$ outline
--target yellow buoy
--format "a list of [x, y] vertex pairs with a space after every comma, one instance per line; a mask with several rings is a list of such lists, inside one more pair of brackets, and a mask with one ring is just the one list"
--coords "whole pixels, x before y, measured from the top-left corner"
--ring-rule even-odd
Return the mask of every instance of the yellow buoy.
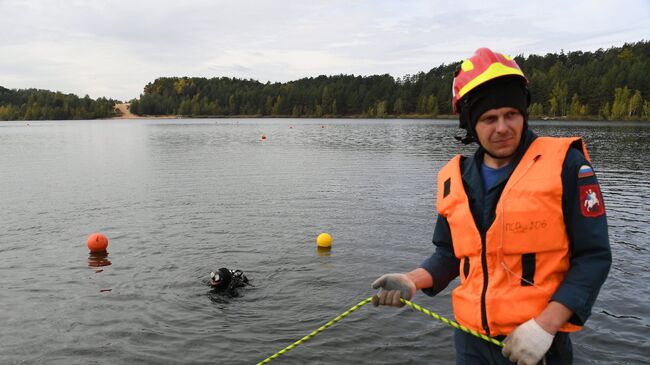
[[330, 248], [332, 244], [332, 236], [329, 234], [324, 232], [319, 235], [316, 240], [318, 247], [323, 248]]

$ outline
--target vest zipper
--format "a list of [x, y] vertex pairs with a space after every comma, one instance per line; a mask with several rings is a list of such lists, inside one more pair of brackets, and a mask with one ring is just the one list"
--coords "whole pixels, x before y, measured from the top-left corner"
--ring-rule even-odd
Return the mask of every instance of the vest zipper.
[[486, 242], [485, 233], [481, 233], [481, 241], [482, 245], [481, 258], [481, 262], [483, 274], [483, 279], [484, 283], [481, 295], [481, 316], [483, 329], [486, 331], [487, 336], [490, 336], [490, 329], [488, 324], [486, 306], [486, 296], [488, 285], [488, 272], [486, 252]]
[[[485, 232], [481, 232], [481, 241], [482, 245], [481, 258], [481, 262], [482, 266], [484, 283], [481, 295], [481, 316], [483, 328], [488, 336], [490, 336], [490, 330], [487, 318], [486, 301], [486, 297], [488, 285], [488, 277], [486, 237], [486, 233], [489, 228]], [[499, 199], [497, 206], [501, 203], [502, 214], [501, 215], [502, 224], [501, 241], [499, 249], [502, 249], [503, 245], [503, 238], [504, 236], [503, 227], [505, 219], [504, 216], [505, 215], [502, 200], [506, 194], [528, 171], [541, 156], [542, 155], [536, 155], [532, 160], [518, 179], [512, 183], [507, 191], [503, 191]]]

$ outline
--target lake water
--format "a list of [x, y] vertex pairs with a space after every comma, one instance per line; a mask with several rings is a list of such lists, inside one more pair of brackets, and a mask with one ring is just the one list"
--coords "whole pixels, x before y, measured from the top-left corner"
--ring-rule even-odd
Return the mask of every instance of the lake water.
[[[0, 122], [0, 364], [226, 364], [253, 364], [268, 357], [373, 294], [369, 284], [382, 273], [411, 270], [432, 252], [436, 171], [457, 152], [472, 153], [453, 140], [458, 122], [409, 120], [181, 119], [175, 120]], [[608, 214], [614, 263], [585, 330], [573, 336], [576, 364], [650, 364], [650, 279], [648, 250], [650, 178], [650, 124], [538, 122], [532, 126], [540, 135], [584, 136], [601, 183]], [[453, 331], [443, 324], [410, 309], [376, 308], [368, 305], [271, 363], [294, 364], [453, 364]], [[254, 285], [237, 298], [225, 298], [211, 294], [207, 282], [209, 272], [223, 266], [244, 270]], [[433, 299], [419, 292], [413, 301], [442, 315], [452, 317], [450, 287]], [[97, 230], [110, 238], [109, 255], [102, 259], [89, 257], [84, 241]], [[326, 230], [335, 238], [328, 256], [317, 251], [314, 238]]]

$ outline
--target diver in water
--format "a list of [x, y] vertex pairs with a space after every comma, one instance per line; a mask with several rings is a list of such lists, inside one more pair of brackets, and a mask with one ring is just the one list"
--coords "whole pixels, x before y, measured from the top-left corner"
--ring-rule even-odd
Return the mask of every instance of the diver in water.
[[235, 297], [239, 295], [238, 289], [247, 285], [251, 285], [248, 279], [241, 270], [233, 270], [225, 268], [221, 268], [215, 272], [214, 271], [210, 273], [210, 285], [216, 293], [224, 293], [233, 297]]

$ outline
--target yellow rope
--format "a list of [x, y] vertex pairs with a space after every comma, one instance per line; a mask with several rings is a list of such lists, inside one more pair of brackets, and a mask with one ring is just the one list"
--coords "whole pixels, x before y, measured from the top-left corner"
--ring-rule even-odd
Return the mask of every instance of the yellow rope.
[[429, 311], [429, 310], [407, 300], [400, 298], [400, 301], [414, 309], [419, 311], [432, 317], [448, 325], [465, 332], [480, 338], [491, 343], [496, 345], [502, 347], [504, 346], [502, 342], [494, 338], [485, 335], [461, 325], [454, 321], [448, 319], [439, 315], [434, 312]]
[[283, 349], [262, 361], [257, 364], [258, 365], [265, 364], [285, 353], [313, 337], [317, 334], [321, 332], [348, 315], [371, 301], [373, 297], [370, 297], [360, 302], [332, 320], [304, 337]]
[[[343, 318], [365, 305], [372, 301], [372, 297], [363, 300], [324, 325], [315, 330], [309, 334], [260, 362], [257, 365], [265, 364], [305, 342], [334, 324]], [[450, 320], [416, 304], [402, 298], [400, 298], [401, 302], [416, 310], [428, 315], [448, 325], [475, 336], [501, 347], [504, 347], [502, 342], [461, 325], [454, 321]]]

